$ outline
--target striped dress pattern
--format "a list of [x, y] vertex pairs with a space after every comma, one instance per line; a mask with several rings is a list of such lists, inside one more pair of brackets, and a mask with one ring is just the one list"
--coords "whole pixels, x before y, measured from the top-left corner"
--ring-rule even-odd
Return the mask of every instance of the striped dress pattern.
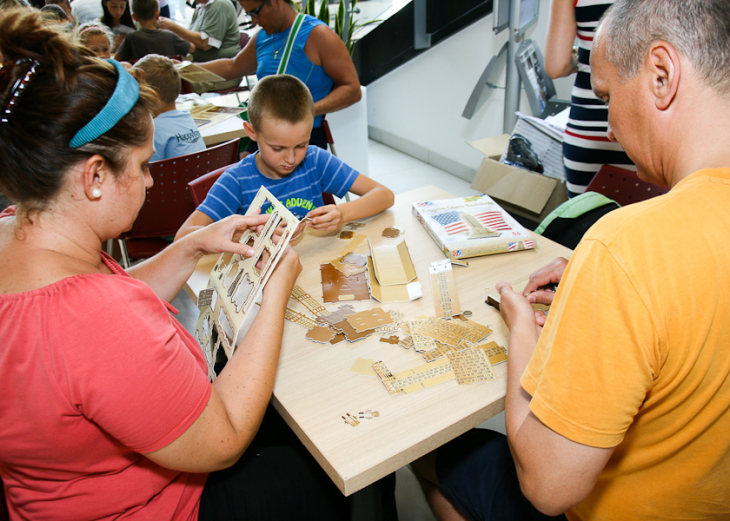
[[603, 14], [613, 2], [597, 0], [577, 0], [575, 6], [579, 46], [578, 61], [578, 70], [572, 92], [570, 114], [564, 137], [563, 149], [568, 195], [572, 197], [583, 192], [601, 166], [607, 164], [635, 171], [636, 168], [618, 143], [609, 141], [607, 135], [607, 126], [608, 110], [603, 101], [597, 98], [591, 89], [590, 54], [598, 22]]

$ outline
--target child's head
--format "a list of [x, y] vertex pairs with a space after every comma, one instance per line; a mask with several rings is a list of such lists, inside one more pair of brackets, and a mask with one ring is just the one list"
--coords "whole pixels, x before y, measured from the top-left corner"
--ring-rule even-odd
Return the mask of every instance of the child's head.
[[117, 25], [125, 25], [133, 28], [135, 27], [125, 0], [102, 0], [103, 15], [101, 21], [106, 25], [112, 28]]
[[150, 21], [156, 19], [159, 14], [159, 4], [158, 0], [132, 0], [132, 5], [133, 17], [142, 22]]
[[144, 79], [157, 93], [160, 99], [160, 105], [166, 105], [173, 104], [180, 93], [181, 87], [181, 80], [178, 72], [174, 64], [170, 58], [156, 54], [149, 54], [134, 64], [133, 69], [142, 70], [144, 74]]
[[264, 165], [258, 164], [265, 170], [264, 174], [272, 174], [276, 177], [283, 177], [292, 173], [294, 169], [305, 157], [312, 129], [314, 117], [314, 104], [310, 91], [302, 81], [291, 75], [272, 75], [259, 80], [255, 86], [248, 101], [248, 114], [249, 122], [244, 124], [247, 134], [259, 144], [259, 156]]
[[72, 11], [69, 0], [45, 0], [45, 5], [55, 4], [60, 6], [64, 11], [69, 19], [70, 19]]
[[52, 4], [46, 4], [41, 10], [41, 19], [46, 23], [58, 24], [67, 23], [69, 22], [68, 16], [60, 5]]
[[98, 22], [88, 22], [79, 26], [76, 30], [75, 36], [77, 41], [82, 45], [92, 50], [99, 58], [111, 58], [111, 48], [114, 37], [107, 27]]

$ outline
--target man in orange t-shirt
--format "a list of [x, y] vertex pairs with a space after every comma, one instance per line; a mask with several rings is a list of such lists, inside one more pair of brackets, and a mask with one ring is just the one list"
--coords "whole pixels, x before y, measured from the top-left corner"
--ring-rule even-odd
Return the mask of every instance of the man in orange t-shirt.
[[[533, 275], [523, 295], [513, 291], [507, 283], [499, 283], [502, 315], [510, 329], [506, 410], [507, 442], [495, 443], [493, 433], [468, 433], [415, 464], [438, 519], [537, 519], [564, 513], [569, 520], [730, 519], [730, 244], [725, 240], [730, 234], [730, 30], [730, 14], [726, 0], [618, 0], [608, 12], [598, 30], [591, 58], [593, 91], [609, 105], [609, 137], [621, 143], [638, 168], [640, 179], [672, 188], [668, 194], [612, 212], [590, 229], [569, 262], [560, 259]], [[553, 301], [549, 318], [534, 313], [530, 303]], [[561, 281], [555, 295], [537, 289], [545, 284]], [[508, 464], [499, 460], [509, 448]], [[488, 443], [473, 442], [481, 435]], [[503, 467], [495, 478], [495, 466]]]

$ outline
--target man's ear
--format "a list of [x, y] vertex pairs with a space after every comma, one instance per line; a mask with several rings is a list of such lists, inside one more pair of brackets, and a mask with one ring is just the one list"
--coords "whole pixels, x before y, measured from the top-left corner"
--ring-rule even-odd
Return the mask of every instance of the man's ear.
[[254, 141], [257, 141], [256, 133], [254, 128], [253, 127], [248, 121], [244, 121], [244, 129], [249, 138]]
[[652, 94], [654, 95], [656, 107], [660, 110], [666, 110], [670, 107], [676, 96], [678, 91], [681, 74], [681, 67], [678, 54], [674, 47], [663, 41], [657, 41], [652, 44], [649, 50], [647, 61], [651, 76], [652, 87]]

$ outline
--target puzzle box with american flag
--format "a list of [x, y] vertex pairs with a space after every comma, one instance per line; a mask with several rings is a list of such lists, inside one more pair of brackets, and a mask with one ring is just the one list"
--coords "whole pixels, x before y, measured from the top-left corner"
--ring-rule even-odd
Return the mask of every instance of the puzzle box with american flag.
[[471, 197], [414, 203], [412, 208], [413, 212], [437, 244], [451, 260], [492, 254], [530, 249], [535, 247], [535, 242], [531, 234], [486, 194]]

